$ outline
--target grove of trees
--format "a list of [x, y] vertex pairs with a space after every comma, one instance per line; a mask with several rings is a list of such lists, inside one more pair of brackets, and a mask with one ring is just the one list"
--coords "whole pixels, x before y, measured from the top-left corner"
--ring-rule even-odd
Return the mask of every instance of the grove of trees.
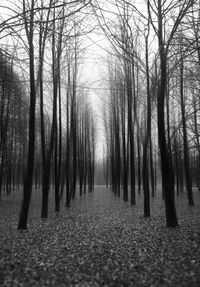
[[96, 14], [100, 25], [110, 42], [111, 46], [111, 55], [108, 60], [108, 68], [109, 94], [107, 116], [104, 122], [106, 134], [106, 152], [104, 158], [104, 165], [108, 170], [107, 177], [114, 192], [119, 195], [122, 188], [124, 202], [129, 200], [128, 184], [130, 187], [130, 205], [135, 205], [136, 182], [140, 194], [142, 182], [144, 197], [144, 217], [150, 217], [150, 191], [153, 197], [161, 174], [162, 195], [165, 201], [166, 217], [166, 227], [176, 227], [178, 223], [175, 206], [175, 188], [177, 193], [182, 192], [185, 185], [188, 196], [188, 205], [194, 205], [193, 192], [193, 186], [199, 187], [198, 179], [200, 174], [198, 145], [199, 139], [199, 31], [199, 1], [146, 1], [142, 3], [116, 0], [109, 2], [112, 18], [107, 15], [108, 7], [100, 4], [96, 0]]
[[[60, 208], [60, 200], [65, 192], [66, 206], [70, 206], [71, 199], [75, 197], [77, 180], [79, 177], [80, 187], [80, 194], [86, 191], [86, 185], [91, 192], [94, 186], [95, 134], [94, 118], [88, 104], [86, 91], [78, 90], [79, 72], [79, 63], [82, 54], [81, 39], [83, 35], [82, 26], [87, 17], [83, 12], [91, 1], [73, 1], [69, 2], [55, 1], [35, 1], [22, 1], [8, 11], [15, 11], [15, 15], [9, 18], [1, 23], [2, 38], [12, 36], [14, 44], [13, 51], [2, 51], [1, 56], [2, 65], [1, 76], [1, 187], [6, 186], [8, 192], [17, 185], [23, 185], [23, 200], [17, 229], [26, 229], [30, 202], [33, 185], [41, 185], [42, 197], [41, 216], [45, 219], [48, 215], [49, 188], [53, 185], [55, 200], [55, 211], [58, 212]], [[14, 67], [21, 75], [21, 80], [13, 71]], [[22, 51], [24, 57], [20, 58], [20, 51]]]
[[103, 165], [106, 183], [116, 195], [121, 196], [133, 206], [136, 204], [136, 192], [144, 194], [144, 217], [151, 217], [150, 197], [161, 190], [165, 205], [167, 227], [174, 227], [178, 225], [175, 203], [175, 195], [186, 190], [190, 207], [194, 204], [193, 187], [200, 189], [200, 142], [199, 138], [200, 108], [199, 94], [200, 46], [199, 30], [200, 20], [200, 5], [198, 0], [184, 0], [180, 1], [160, 0], [133, 1], [117, 0], [102, 1], [92, 0], [81, 1], [77, 0], [68, 1], [62, 0], [21, 0], [11, 2], [8, 7], [1, 5], [2, 14], [0, 20], [0, 180], [0, 197], [4, 189], [9, 195], [13, 189], [23, 188], [23, 198], [17, 229], [26, 229], [32, 190], [41, 187], [42, 198], [41, 211], [41, 218], [48, 218], [49, 193], [52, 189], [54, 194], [55, 212], [59, 212], [61, 199], [65, 198], [65, 206], [69, 207], [79, 187], [80, 195], [94, 189], [95, 167], [95, 149], [97, 137], [96, 120], [88, 98], [88, 90], [80, 88], [81, 64], [85, 52], [84, 43], [91, 32], [95, 29], [106, 36], [110, 45], [106, 55], [105, 65], [106, 69], [106, 92], [103, 97], [103, 106], [102, 115], [104, 124], [105, 138]]

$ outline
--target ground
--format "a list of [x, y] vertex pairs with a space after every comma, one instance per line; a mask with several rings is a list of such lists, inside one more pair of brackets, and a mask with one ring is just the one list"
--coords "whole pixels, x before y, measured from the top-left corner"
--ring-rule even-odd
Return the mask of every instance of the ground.
[[143, 219], [143, 202], [142, 195], [137, 195], [137, 206], [131, 207], [129, 203], [124, 203], [122, 199], [117, 197], [108, 189], [96, 186], [94, 192], [81, 197], [77, 195], [70, 209], [66, 209], [62, 205], [62, 212], [58, 214], [53, 213], [53, 206], [50, 206], [50, 217], [45, 220], [40, 220], [40, 191], [33, 192], [29, 221], [27, 231], [16, 231], [20, 205], [20, 192], [15, 191], [13, 195], [3, 197], [0, 203], [0, 286], [105, 286], [200, 286], [200, 193], [196, 190], [194, 194], [196, 206], [192, 207], [188, 206], [186, 193], [181, 194], [176, 201], [179, 224], [179, 228], [165, 228], [165, 217], [164, 204], [158, 190], [155, 198], [151, 200], [151, 219]]

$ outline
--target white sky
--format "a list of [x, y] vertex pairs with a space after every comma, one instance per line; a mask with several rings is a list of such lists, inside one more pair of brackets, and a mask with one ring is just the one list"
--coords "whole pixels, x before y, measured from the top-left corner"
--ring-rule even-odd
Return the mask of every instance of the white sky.
[[96, 157], [98, 160], [103, 158], [103, 146], [105, 141], [104, 136], [104, 131], [102, 117], [102, 112], [103, 104], [101, 98], [105, 96], [108, 91], [105, 87], [104, 76], [106, 68], [105, 65], [105, 60], [107, 53], [105, 48], [109, 46], [108, 42], [106, 38], [103, 34], [98, 36], [96, 33], [91, 33], [87, 39], [88, 44], [90, 45], [86, 52], [86, 56], [85, 63], [82, 70], [82, 79], [84, 85], [88, 91], [89, 97], [90, 104], [91, 102], [92, 110], [94, 111], [97, 136], [96, 147]]

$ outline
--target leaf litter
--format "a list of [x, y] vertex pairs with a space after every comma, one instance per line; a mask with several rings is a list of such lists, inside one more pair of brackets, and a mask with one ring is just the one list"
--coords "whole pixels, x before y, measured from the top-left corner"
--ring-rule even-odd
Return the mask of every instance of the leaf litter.
[[132, 207], [103, 187], [96, 187], [94, 192], [81, 197], [77, 195], [70, 209], [66, 209], [62, 206], [62, 213], [56, 215], [53, 211], [53, 204], [50, 208], [49, 218], [45, 220], [40, 220], [40, 195], [35, 191], [33, 195], [29, 219], [28, 231], [16, 231], [20, 204], [19, 195], [7, 197], [0, 202], [0, 286], [140, 286], [200, 286], [200, 194], [195, 191], [196, 203], [195, 207], [188, 207], [186, 194], [181, 194], [177, 200], [177, 211], [179, 219], [180, 227], [176, 228], [165, 228], [164, 204], [159, 193], [151, 201], [151, 218], [147, 219], [143, 218], [142, 204], [142, 195], [137, 195], [137, 205]]

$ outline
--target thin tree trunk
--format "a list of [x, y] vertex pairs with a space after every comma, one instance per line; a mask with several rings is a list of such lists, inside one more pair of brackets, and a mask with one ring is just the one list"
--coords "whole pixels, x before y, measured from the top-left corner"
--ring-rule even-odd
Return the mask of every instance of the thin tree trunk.
[[147, 36], [145, 36], [146, 52], [146, 70], [147, 90], [147, 113], [145, 127], [145, 136], [143, 148], [143, 180], [144, 200], [144, 217], [150, 217], [150, 200], [149, 181], [149, 168], [148, 170], [149, 162], [149, 144], [151, 137], [151, 105], [150, 90], [149, 77], [148, 48], [148, 39], [149, 29], [148, 32]]
[[193, 206], [194, 204], [192, 188], [192, 184], [190, 172], [189, 153], [188, 148], [187, 131], [185, 113], [184, 93], [183, 88], [183, 60], [181, 60], [180, 69], [180, 86], [181, 104], [181, 113], [182, 117], [183, 133], [183, 138], [184, 156], [184, 166], [185, 174], [186, 186], [188, 198], [188, 202], [190, 206]]
[[138, 192], [140, 195], [141, 189], [141, 158], [140, 143], [139, 132], [137, 129], [137, 147], [138, 163]]

